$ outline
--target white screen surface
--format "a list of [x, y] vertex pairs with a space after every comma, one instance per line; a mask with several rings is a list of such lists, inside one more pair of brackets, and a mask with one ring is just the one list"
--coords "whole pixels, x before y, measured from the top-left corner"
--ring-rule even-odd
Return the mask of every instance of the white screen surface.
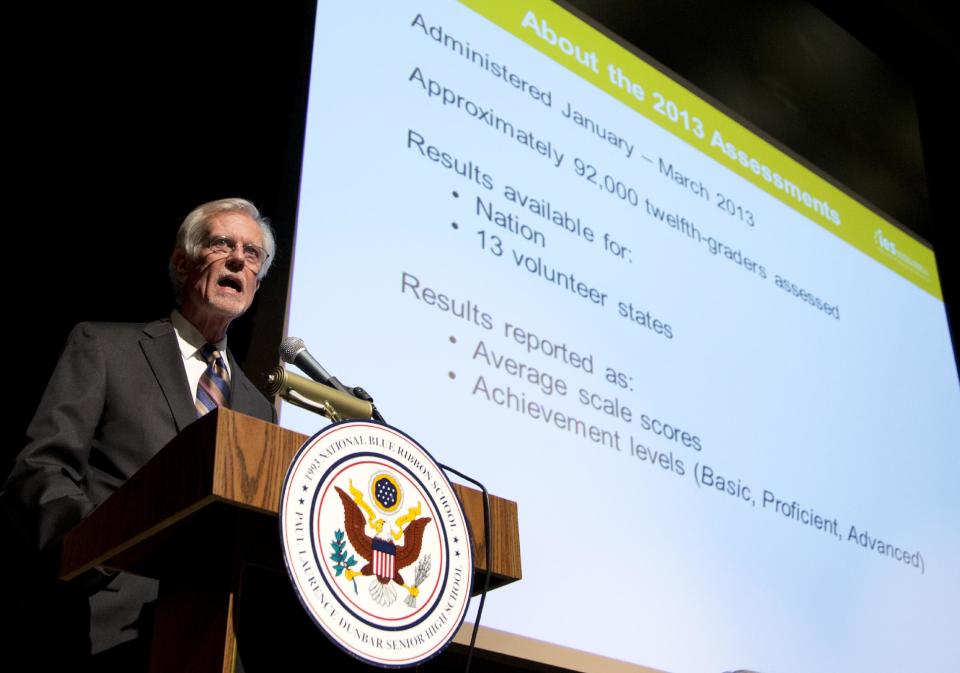
[[[288, 332], [301, 338], [336, 376], [371, 392], [388, 421], [416, 437], [436, 458], [482, 480], [490, 491], [519, 503], [524, 580], [490, 595], [483, 622], [493, 628], [667, 671], [709, 672], [744, 666], [763, 671], [950, 669], [960, 654], [952, 616], [960, 599], [960, 495], [954, 483], [960, 392], [941, 299], [838, 235], [809, 206], [780, 198], [737, 173], [711, 147], [713, 124], [704, 122], [705, 143], [669, 130], [576, 73], [579, 66], [610, 74], [583, 40], [561, 34], [558, 9], [532, 3], [539, 39], [559, 51], [559, 62], [462, 4], [439, 2], [385, 4], [365, 13], [320, 2], [318, 9]], [[281, 424], [311, 434], [326, 422], [313, 414], [286, 406]], [[660, 109], [687, 129], [696, 129], [694, 115], [663, 100]], [[830, 305], [825, 311], [777, 283], [782, 278]], [[889, 251], [897, 231], [889, 225], [867, 235]], [[643, 86], [644, 104], [657, 105], [656, 90]]]

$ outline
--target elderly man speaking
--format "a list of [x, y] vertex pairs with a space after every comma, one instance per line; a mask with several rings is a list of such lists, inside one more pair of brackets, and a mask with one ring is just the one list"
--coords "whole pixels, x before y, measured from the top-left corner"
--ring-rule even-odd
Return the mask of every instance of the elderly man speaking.
[[[204, 204], [187, 215], [178, 232], [169, 267], [178, 305], [169, 318], [145, 324], [81, 323], [74, 328], [27, 431], [27, 441], [0, 495], [4, 514], [50, 566], [52, 576], [63, 536], [140, 468], [187, 425], [221, 404], [259, 419], [275, 420], [274, 410], [235, 363], [226, 346], [227, 327], [249, 308], [276, 251], [271, 227], [250, 202], [233, 197]], [[60, 639], [53, 633], [51, 647], [69, 651], [72, 670], [146, 670], [150, 608], [157, 595], [157, 582], [139, 576], [95, 574], [58, 591], [50, 623], [62, 622], [76, 632]]]

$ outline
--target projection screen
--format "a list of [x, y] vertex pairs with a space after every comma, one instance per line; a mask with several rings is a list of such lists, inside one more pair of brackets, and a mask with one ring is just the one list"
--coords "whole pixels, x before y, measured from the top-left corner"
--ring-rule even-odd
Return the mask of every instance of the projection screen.
[[[320, 2], [318, 6], [287, 333], [302, 338], [333, 375], [370, 391], [388, 422], [414, 436], [434, 457], [482, 480], [491, 492], [519, 502], [524, 578], [489, 595], [483, 623], [508, 651], [518, 643], [536, 643], [552, 663], [584, 668], [713, 673], [739, 667], [778, 672], [948, 670], [960, 658], [955, 615], [960, 599], [960, 490], [956, 486], [960, 391], [933, 251], [837, 184], [671, 77], [646, 57], [549, 1], [354, 4]], [[284, 407], [281, 424], [312, 435], [327, 421], [300, 409]], [[552, 655], [573, 650], [592, 663]]]

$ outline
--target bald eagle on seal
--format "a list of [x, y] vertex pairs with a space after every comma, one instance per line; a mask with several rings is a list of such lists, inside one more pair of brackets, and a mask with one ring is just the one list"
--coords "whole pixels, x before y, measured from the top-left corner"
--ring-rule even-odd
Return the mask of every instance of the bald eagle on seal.
[[403, 530], [404, 544], [397, 547], [390, 534], [389, 525], [385, 531], [383, 519], [375, 522], [376, 535], [372, 537], [366, 534], [366, 522], [363, 512], [350, 496], [339, 487], [335, 487], [343, 505], [345, 517], [344, 524], [347, 536], [356, 553], [368, 562], [358, 572], [347, 569], [345, 576], [348, 581], [358, 576], [373, 576], [378, 581], [370, 586], [371, 595], [377, 603], [384, 606], [392, 604], [396, 599], [396, 592], [391, 582], [398, 584], [415, 597], [419, 592], [419, 588], [407, 584], [399, 571], [414, 563], [420, 555], [424, 531], [432, 519], [425, 517], [415, 519]]

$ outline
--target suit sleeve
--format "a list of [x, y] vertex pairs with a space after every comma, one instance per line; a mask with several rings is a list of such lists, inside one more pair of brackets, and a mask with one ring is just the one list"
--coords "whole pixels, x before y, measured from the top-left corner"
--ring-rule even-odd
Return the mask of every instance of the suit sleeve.
[[103, 351], [91, 324], [83, 323], [74, 328], [27, 431], [27, 443], [17, 459], [2, 493], [3, 505], [14, 512], [12, 516], [21, 528], [20, 532], [35, 549], [43, 551], [51, 563], [55, 563], [61, 538], [94, 508], [84, 489], [92, 445], [105, 405], [106, 371]]

